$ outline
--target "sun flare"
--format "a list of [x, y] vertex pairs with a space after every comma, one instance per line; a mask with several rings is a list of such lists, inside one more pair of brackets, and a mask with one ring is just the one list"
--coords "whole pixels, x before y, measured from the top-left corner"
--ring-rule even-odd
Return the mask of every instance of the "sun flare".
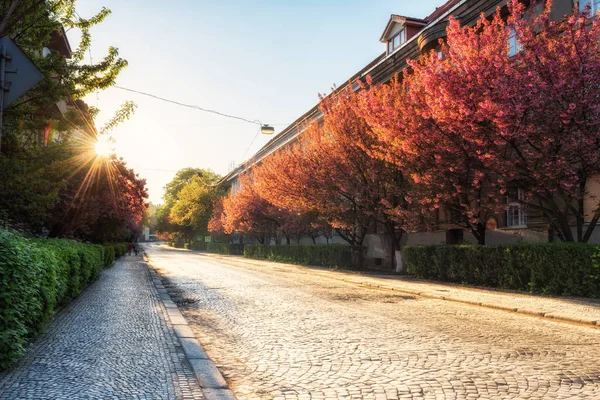
[[114, 143], [113, 139], [106, 135], [99, 135], [96, 139], [95, 147], [95, 151], [98, 156], [107, 157], [111, 156], [114, 152]]

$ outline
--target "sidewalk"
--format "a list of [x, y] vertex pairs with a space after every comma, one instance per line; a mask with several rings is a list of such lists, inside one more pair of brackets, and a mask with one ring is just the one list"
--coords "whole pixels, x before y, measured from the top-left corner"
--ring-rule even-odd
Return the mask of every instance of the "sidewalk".
[[[227, 389], [218, 389], [216, 396], [213, 389], [203, 390], [206, 376], [198, 376], [198, 370], [193, 364], [210, 362], [204, 352], [202, 360], [193, 360], [185, 355], [191, 346], [182, 346], [182, 342], [190, 341], [193, 347], [195, 339], [178, 339], [179, 333], [187, 327], [185, 321], [173, 321], [179, 311], [164, 305], [171, 301], [159, 292], [155, 286], [161, 284], [152, 278], [153, 274], [141, 257], [125, 256], [109, 269], [78, 298], [61, 312], [47, 330], [28, 350], [25, 356], [13, 370], [0, 374], [0, 399], [99, 399], [203, 399], [232, 398]], [[218, 371], [207, 370], [219, 377]], [[179, 323], [177, 331], [173, 323]]]
[[417, 280], [410, 277], [395, 275], [379, 275], [346, 271], [339, 271], [317, 267], [307, 267], [245, 258], [241, 256], [231, 256], [206, 253], [197, 253], [206, 256], [237, 265], [243, 264], [256, 266], [262, 268], [297, 270], [305, 273], [318, 274], [325, 277], [359, 285], [375, 287], [380, 289], [391, 290], [423, 297], [455, 302], [505, 311], [530, 315], [535, 317], [551, 319], [564, 323], [581, 324], [600, 328], [600, 300], [589, 299], [549, 297], [517, 293], [499, 290], [474, 288], [453, 284], [439, 283]]

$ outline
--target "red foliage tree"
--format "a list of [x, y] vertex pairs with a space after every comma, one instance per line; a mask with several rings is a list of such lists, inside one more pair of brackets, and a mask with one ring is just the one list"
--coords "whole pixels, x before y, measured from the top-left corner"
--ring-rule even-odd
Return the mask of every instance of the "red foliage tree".
[[[511, 15], [506, 26], [515, 32], [521, 51], [511, 60], [504, 59], [505, 73], [502, 77], [502, 87], [494, 88], [490, 102], [485, 107], [492, 121], [499, 127], [501, 143], [509, 149], [500, 173], [510, 178], [513, 186], [523, 188], [528, 195], [523, 201], [531, 208], [540, 211], [563, 241], [588, 241], [600, 217], [600, 199], [590, 202], [592, 209], [584, 210], [584, 201], [588, 185], [600, 170], [600, 25], [597, 18], [590, 19], [589, 10], [581, 13], [576, 9], [570, 17], [558, 22], [550, 20], [551, 1], [538, 15], [524, 14], [522, 5], [513, 0], [510, 4]], [[576, 229], [574, 235], [570, 226], [574, 221]], [[586, 225], [586, 213], [590, 221]]]
[[[599, 120], [600, 55], [598, 39], [600, 32], [597, 20], [590, 24], [586, 14], [575, 11], [573, 16], [560, 22], [550, 22], [550, 1], [542, 12], [525, 14], [523, 5], [513, 0], [509, 5], [510, 17], [505, 22], [498, 11], [491, 21], [483, 18], [474, 26], [461, 27], [457, 20], [451, 19], [442, 60], [433, 52], [410, 64], [411, 70], [404, 73], [403, 80], [361, 92], [363, 99], [358, 113], [365, 118], [383, 143], [381, 156], [412, 172], [420, 203], [426, 209], [446, 208], [455, 217], [448, 222], [459, 223], [471, 230], [480, 243], [485, 243], [484, 223], [488, 216], [502, 212], [505, 193], [513, 193], [520, 187], [529, 194], [523, 202], [541, 212], [564, 240], [574, 241], [568, 221], [577, 221], [577, 241], [587, 241], [600, 215], [598, 207], [592, 210], [593, 218], [584, 233], [583, 199], [589, 178], [599, 170], [600, 145]], [[509, 40], [514, 34], [516, 39], [511, 50]]]
[[266, 244], [270, 237], [275, 235], [282, 222], [282, 216], [278, 209], [259, 195], [255, 189], [253, 178], [248, 172], [239, 176], [239, 183], [235, 191], [223, 199], [223, 210], [221, 220], [225, 233], [229, 234], [234, 232], [249, 235], [254, 235], [261, 244]]
[[223, 202], [224, 198], [221, 197], [213, 201], [213, 210], [208, 225], [208, 231], [217, 234], [221, 234], [225, 233], [224, 227], [222, 222], [223, 212]]
[[148, 206], [147, 201], [147, 192], [144, 179], [140, 179], [134, 171], [128, 168], [122, 159], [106, 159], [96, 156], [70, 178], [67, 189], [61, 193], [61, 202], [54, 208], [50, 235], [73, 237], [89, 240], [95, 242], [126, 240], [130, 239], [132, 234], [140, 233], [140, 223]]
[[355, 111], [356, 104], [360, 99], [352, 89], [345, 89], [321, 100], [321, 109], [324, 115], [322, 124], [312, 123], [302, 133], [296, 143], [269, 156], [255, 172], [257, 191], [266, 199], [278, 207], [299, 213], [315, 213], [333, 227], [343, 239], [353, 246], [362, 247], [367, 232], [374, 223], [381, 223], [393, 239], [392, 251], [399, 248], [402, 233], [414, 227], [414, 216], [407, 197], [409, 181], [397, 166], [373, 155], [379, 145], [378, 138], [373, 134], [369, 125]]
[[[435, 51], [421, 58], [418, 62], [410, 62], [411, 71], [406, 71], [402, 82], [397, 79], [389, 85], [375, 87], [363, 92], [363, 115], [386, 146], [382, 147], [384, 157], [409, 170], [416, 184], [413, 189], [414, 196], [425, 212], [443, 208], [449, 218], [445, 222], [465, 227], [471, 231], [481, 244], [485, 243], [485, 222], [488, 217], [505, 209], [498, 192], [506, 190], [493, 172], [497, 170], [494, 164], [497, 160], [495, 156], [501, 152], [493, 141], [497, 133], [497, 127], [478, 115], [482, 103], [488, 101], [489, 87], [498, 75], [493, 67], [496, 58], [507, 52], [507, 35], [498, 14], [493, 22], [483, 19], [474, 27], [461, 28], [456, 20], [452, 20], [448, 29], [448, 45], [441, 60]], [[475, 76], [469, 71], [477, 64], [483, 76]]]

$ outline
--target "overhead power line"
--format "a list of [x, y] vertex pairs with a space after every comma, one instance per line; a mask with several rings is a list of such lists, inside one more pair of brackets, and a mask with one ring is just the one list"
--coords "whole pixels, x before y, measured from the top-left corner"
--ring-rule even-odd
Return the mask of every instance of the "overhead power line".
[[224, 117], [243, 121], [249, 123], [264, 126], [259, 120], [253, 120], [247, 119], [242, 117], [224, 113], [214, 110], [205, 108], [195, 105], [188, 104], [168, 99], [149, 93], [114, 85], [113, 87], [122, 90], [143, 95], [149, 97], [157, 99], [166, 102], [189, 108], [195, 109], [201, 111], [218, 115]]
[[260, 132], [260, 130], [258, 130], [252, 141], [248, 147], [247, 148], [242, 157], [242, 161], [244, 160], [247, 154], [254, 143]]

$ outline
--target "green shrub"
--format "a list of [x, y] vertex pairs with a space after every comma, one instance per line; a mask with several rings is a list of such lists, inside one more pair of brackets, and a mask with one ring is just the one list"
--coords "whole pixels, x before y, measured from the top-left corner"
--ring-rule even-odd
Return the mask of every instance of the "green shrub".
[[66, 304], [99, 275], [107, 260], [105, 247], [98, 245], [87, 244], [65, 239], [28, 239], [15, 232], [0, 230], [0, 370], [10, 367], [22, 353], [28, 339], [37, 333], [52, 319], [58, 305]]
[[115, 259], [117, 259], [125, 255], [127, 251], [128, 247], [128, 243], [117, 243], [113, 244], [113, 245], [115, 249]]
[[116, 258], [116, 245], [111, 243], [105, 243], [104, 245], [103, 243], [104, 253], [104, 267], [107, 268], [111, 266], [114, 262]]
[[304, 265], [335, 267], [349, 269], [355, 269], [358, 263], [354, 261], [353, 250], [350, 246], [340, 245], [283, 245], [279, 246], [259, 245], [244, 245], [244, 256], [248, 258], [260, 259]]
[[408, 272], [422, 278], [526, 291], [554, 295], [593, 297], [600, 297], [600, 247], [591, 245], [562, 243], [550, 243], [546, 244], [528, 244], [508, 246], [474, 246], [470, 245], [448, 246], [409, 246], [404, 249], [404, 256]]
[[191, 243], [184, 243], [184, 249], [190, 250], [192, 246]]
[[244, 244], [214, 243], [216, 242], [210, 242], [206, 244], [206, 251], [212, 253], [222, 254], [229, 255], [244, 255]]

